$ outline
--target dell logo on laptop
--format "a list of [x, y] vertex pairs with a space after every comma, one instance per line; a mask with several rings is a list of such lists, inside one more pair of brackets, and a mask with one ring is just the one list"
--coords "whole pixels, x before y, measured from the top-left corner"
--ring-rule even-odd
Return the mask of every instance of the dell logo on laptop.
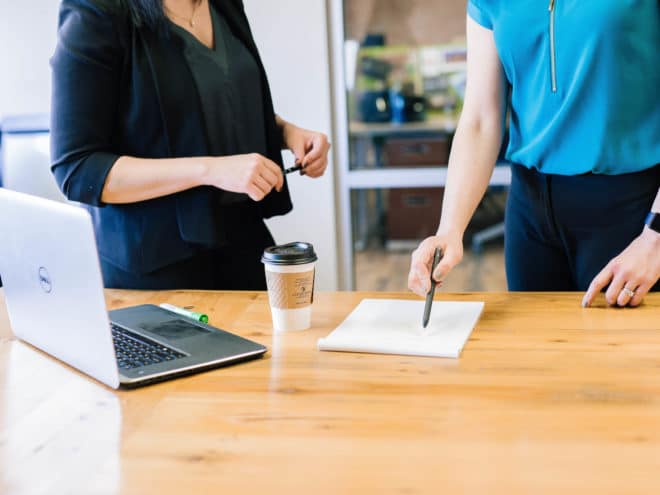
[[39, 278], [39, 282], [41, 287], [44, 292], [49, 293], [52, 291], [52, 284], [50, 276], [48, 272], [45, 267], [40, 267], [38, 272]]

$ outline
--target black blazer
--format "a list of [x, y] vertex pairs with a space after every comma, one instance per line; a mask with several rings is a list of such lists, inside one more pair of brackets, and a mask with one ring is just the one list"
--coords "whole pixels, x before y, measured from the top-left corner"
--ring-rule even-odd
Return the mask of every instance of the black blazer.
[[[63, 0], [60, 11], [57, 48], [52, 59], [53, 83], [51, 122], [52, 171], [64, 194], [71, 200], [83, 203], [89, 210], [94, 221], [100, 255], [103, 260], [129, 272], [146, 273], [191, 256], [202, 246], [216, 247], [231, 242], [222, 228], [222, 210], [217, 199], [223, 192], [210, 187], [200, 187], [165, 197], [127, 205], [110, 205], [101, 203], [101, 194], [108, 172], [119, 157], [125, 155], [146, 158], [209, 156], [209, 147], [206, 129], [194, 79], [185, 60], [180, 37], [163, 35], [134, 24], [124, 0]], [[269, 158], [282, 166], [282, 137], [276, 122], [266, 74], [260, 59], [241, 0], [211, 0], [256, 59], [260, 69], [264, 91], [263, 100]], [[287, 213], [292, 207], [286, 183], [281, 193], [274, 192], [254, 206], [264, 218]]]

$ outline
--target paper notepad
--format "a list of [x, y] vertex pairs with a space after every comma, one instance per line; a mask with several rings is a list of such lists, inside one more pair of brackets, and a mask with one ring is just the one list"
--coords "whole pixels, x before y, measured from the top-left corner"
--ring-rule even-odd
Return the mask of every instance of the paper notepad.
[[434, 301], [430, 320], [426, 330], [422, 326], [422, 318], [425, 301], [365, 299], [357, 307], [332, 333], [318, 341], [318, 350], [427, 356], [436, 357], [458, 358], [465, 344], [473, 330], [484, 308], [484, 302], [452, 302]]

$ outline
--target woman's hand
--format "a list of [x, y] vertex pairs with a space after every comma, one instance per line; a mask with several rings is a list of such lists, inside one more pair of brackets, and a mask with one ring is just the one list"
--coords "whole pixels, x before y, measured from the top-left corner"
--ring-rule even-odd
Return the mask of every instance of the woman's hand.
[[331, 146], [326, 135], [322, 133], [307, 130], [297, 127], [290, 123], [277, 119], [281, 126], [285, 146], [292, 151], [296, 159], [296, 163], [303, 165], [303, 174], [315, 178], [321, 177], [324, 173], [328, 164], [328, 153]]
[[435, 280], [441, 285], [444, 279], [453, 268], [462, 260], [463, 254], [463, 249], [461, 236], [455, 235], [439, 235], [426, 238], [412, 254], [411, 266], [408, 281], [409, 290], [424, 298], [431, 288], [431, 271], [435, 250], [438, 247], [442, 249], [443, 256], [433, 275]]
[[279, 165], [259, 154], [258, 153], [221, 157], [206, 158], [206, 170], [204, 176], [203, 184], [211, 186], [228, 191], [247, 194], [254, 201], [261, 201], [275, 188], [278, 192], [282, 189], [284, 182], [283, 174]]
[[605, 268], [595, 277], [583, 299], [583, 307], [589, 307], [598, 293], [609, 284], [606, 296], [607, 303], [612, 305], [638, 307], [648, 292], [660, 280], [660, 234], [646, 227], [643, 232], [618, 256], [609, 262]]

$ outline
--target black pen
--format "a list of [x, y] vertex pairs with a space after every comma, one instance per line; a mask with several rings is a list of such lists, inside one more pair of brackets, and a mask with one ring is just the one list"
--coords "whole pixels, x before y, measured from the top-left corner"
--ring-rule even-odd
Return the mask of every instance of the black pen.
[[437, 284], [433, 275], [439, 263], [442, 258], [442, 251], [440, 248], [436, 248], [432, 265], [431, 274], [431, 288], [426, 297], [426, 299], [423, 317], [423, 328], [426, 328], [429, 322], [431, 311], [433, 301], [436, 287]]
[[303, 166], [302, 164], [299, 164], [292, 167], [285, 169], [284, 170], [284, 174], [289, 174], [298, 171], [302, 171], [304, 167]]

